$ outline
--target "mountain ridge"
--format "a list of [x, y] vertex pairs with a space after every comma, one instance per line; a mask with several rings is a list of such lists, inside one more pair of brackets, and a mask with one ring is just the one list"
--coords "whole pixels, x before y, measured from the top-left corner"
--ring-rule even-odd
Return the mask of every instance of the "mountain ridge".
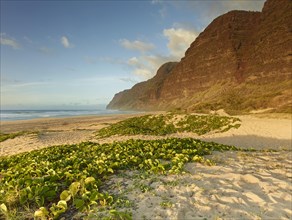
[[[186, 109], [190, 111], [207, 111], [223, 108], [229, 111], [248, 111], [265, 108], [271, 108], [279, 112], [290, 112], [292, 107], [291, 95], [292, 91], [291, 57], [292, 53], [291, 36], [292, 2], [288, 0], [267, 0], [261, 12], [250, 12], [237, 10], [228, 12], [214, 19], [199, 35], [186, 51], [182, 60], [168, 69], [167, 74], [162, 74], [164, 79], [159, 78], [159, 73], [147, 82], [136, 84], [132, 89], [117, 93], [107, 107], [111, 109], [154, 110], [169, 110], [177, 108]], [[163, 65], [159, 70], [165, 68], [169, 63]]]

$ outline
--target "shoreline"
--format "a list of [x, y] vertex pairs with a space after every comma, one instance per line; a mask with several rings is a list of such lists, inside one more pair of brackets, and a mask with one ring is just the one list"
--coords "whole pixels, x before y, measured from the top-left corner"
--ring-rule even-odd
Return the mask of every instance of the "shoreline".
[[129, 139], [140, 139], [151, 140], [165, 138], [192, 138], [210, 142], [215, 142], [227, 145], [231, 145], [242, 148], [252, 148], [260, 150], [264, 149], [283, 150], [291, 150], [292, 138], [292, 120], [288, 119], [269, 117], [271, 118], [264, 118], [251, 115], [236, 116], [242, 120], [241, 125], [238, 129], [232, 129], [223, 133], [210, 133], [199, 136], [193, 133], [178, 133], [162, 136], [137, 135], [133, 136], [113, 136], [106, 138], [97, 138], [95, 132], [108, 125], [128, 118], [150, 114], [160, 114], [166, 112], [144, 112], [142, 113], [89, 116], [79, 116], [60, 118], [42, 118], [19, 121], [1, 122], [1, 133], [15, 133], [24, 131], [29, 133], [17, 137], [0, 142], [0, 156], [12, 155], [24, 152], [52, 146], [68, 144], [76, 144], [89, 141], [97, 143], [110, 143], [116, 141], [125, 141]]
[[82, 142], [90, 141], [95, 137], [94, 133], [109, 124], [117, 122], [128, 118], [150, 114], [150, 112], [146, 113], [123, 114], [109, 115], [87, 116], [78, 116], [62, 118], [53, 118], [24, 120], [22, 121], [1, 122], [1, 133], [7, 134], [21, 132], [29, 132], [17, 137], [0, 142], [0, 156], [7, 156], [44, 148], [52, 146], [68, 144], [78, 144]]
[[62, 125], [65, 129], [67, 125], [79, 124], [83, 124], [93, 122], [93, 123], [100, 122], [105, 120], [112, 121], [123, 120], [127, 118], [144, 115], [149, 113], [141, 112], [135, 113], [113, 114], [88, 115], [82, 115], [63, 117], [38, 118], [28, 119], [24, 120], [2, 121], [0, 123], [0, 130], [2, 133], [11, 132], [17, 132], [29, 130], [46, 129], [55, 130], [51, 127], [54, 125]]
[[49, 109], [47, 110], [1, 110], [0, 117], [1, 117], [1, 121], [23, 121], [37, 119], [63, 118], [66, 118], [78, 116], [101, 116], [112, 115], [129, 114], [133, 114], [138, 113], [143, 111], [135, 111], [127, 110], [129, 111], [120, 110], [100, 109], [90, 110], [92, 109], [86, 110], [53, 110]]
[[[0, 132], [5, 133], [10, 131], [14, 132], [25, 131], [20, 126], [31, 128], [27, 125], [32, 125], [32, 127], [40, 127], [36, 124], [47, 124], [45, 123], [59, 124], [63, 123], [68, 124], [80, 122], [80, 123], [89, 122], [91, 119], [94, 122], [102, 120], [117, 121], [126, 119], [132, 117], [145, 115], [150, 114], [161, 114], [168, 113], [165, 111], [146, 111], [142, 112], [136, 111], [138, 112], [123, 113], [103, 114], [93, 115], [95, 114], [83, 115], [68, 116], [52, 117], [44, 117], [28, 119], [18, 120], [3, 120], [5, 121], [0, 120]], [[221, 116], [226, 116], [242, 118], [247, 118], [267, 120], [290, 120], [292, 124], [292, 114], [284, 113], [261, 113], [259, 114], [237, 115], [232, 115], [224, 114]], [[202, 113], [193, 113], [200, 115]], [[16, 126], [16, 128], [11, 128], [12, 126]]]

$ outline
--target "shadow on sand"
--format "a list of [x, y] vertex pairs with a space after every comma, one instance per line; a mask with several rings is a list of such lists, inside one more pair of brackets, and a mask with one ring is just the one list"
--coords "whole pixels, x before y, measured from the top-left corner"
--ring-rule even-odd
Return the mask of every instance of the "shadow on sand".
[[212, 141], [218, 143], [237, 146], [240, 147], [245, 148], [266, 149], [270, 149], [279, 150], [283, 149], [288, 150], [292, 148], [292, 138], [290, 139], [281, 139], [265, 137], [253, 135], [233, 135], [235, 136], [217, 137], [208, 137], [198, 138], [205, 141]]

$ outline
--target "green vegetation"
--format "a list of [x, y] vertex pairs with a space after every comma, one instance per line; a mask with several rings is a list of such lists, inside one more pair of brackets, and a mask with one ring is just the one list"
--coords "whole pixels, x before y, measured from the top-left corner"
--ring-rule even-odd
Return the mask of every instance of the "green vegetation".
[[8, 139], [13, 139], [13, 138], [27, 134], [31, 134], [34, 132], [21, 131], [21, 132], [6, 134], [8, 133], [1, 133], [0, 131], [0, 142], [2, 142]]
[[232, 128], [236, 128], [240, 127], [240, 124], [235, 122], [240, 122], [240, 119], [233, 117], [220, 116], [212, 115], [187, 115], [184, 119], [179, 121], [177, 124], [179, 126], [178, 131], [182, 132], [183, 131], [192, 132], [201, 135], [208, 133], [212, 131], [220, 132], [224, 132], [227, 131]]
[[[213, 143], [205, 142], [193, 139], [179, 139], [173, 138], [169, 139], [148, 141], [142, 140], [129, 140], [125, 142], [115, 142], [111, 144], [100, 144], [88, 142], [75, 145], [70, 145], [56, 146], [36, 151], [29, 152], [7, 157], [0, 157], [0, 218], [17, 219], [58, 219], [62, 218], [69, 219], [78, 213], [89, 217], [100, 216], [100, 210], [105, 213], [103, 219], [131, 219], [131, 215], [127, 213], [116, 211], [117, 204], [119, 200], [118, 196], [109, 195], [102, 187], [110, 175], [124, 169], [131, 169], [140, 170], [146, 173], [173, 174], [182, 172], [186, 162], [204, 162], [211, 163], [204, 156], [212, 153], [212, 151], [234, 150], [238, 150], [236, 147]], [[148, 191], [152, 189], [143, 185], [139, 185], [142, 191]], [[162, 206], [167, 207], [171, 205], [163, 202]]]
[[111, 125], [100, 130], [97, 134], [101, 137], [108, 137], [114, 135], [136, 135], [140, 134], [145, 135], [165, 135], [174, 133], [179, 132], [192, 132], [201, 135], [205, 134], [212, 131], [217, 132], [224, 132], [232, 128], [238, 128], [240, 125], [240, 119], [232, 117], [225, 117], [213, 115], [186, 115], [170, 114], [172, 113], [164, 115], [149, 115], [138, 117], [134, 117]]
[[[255, 81], [253, 82], [247, 82], [236, 86], [224, 85], [219, 85], [213, 86], [208, 90], [208, 94], [202, 93], [198, 93], [195, 98], [194, 105], [190, 107], [191, 111], [206, 113], [212, 110], [224, 109], [227, 113], [232, 115], [247, 114], [252, 110], [264, 109], [269, 108], [273, 108], [268, 112], [287, 113], [292, 113], [291, 103], [282, 100], [287, 100], [290, 98], [292, 90], [291, 91], [292, 79], [281, 82], [274, 83], [274, 81], [266, 82]], [[221, 91], [219, 99], [215, 94]], [[198, 100], [198, 95], [200, 97]], [[211, 97], [216, 97], [215, 99]]]
[[167, 124], [166, 121], [167, 120], [166, 116], [162, 115], [156, 115], [158, 116], [151, 115], [147, 115], [145, 116], [135, 117], [127, 119], [117, 123], [113, 124], [108, 127], [102, 129], [97, 133], [102, 137], [106, 137], [118, 134], [121, 135], [136, 135], [140, 134], [151, 135], [164, 135], [177, 132], [173, 124]]

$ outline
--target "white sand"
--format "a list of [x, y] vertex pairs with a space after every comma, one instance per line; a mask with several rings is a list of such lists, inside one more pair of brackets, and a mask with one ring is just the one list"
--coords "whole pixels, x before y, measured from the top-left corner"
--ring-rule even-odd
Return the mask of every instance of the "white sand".
[[[253, 147], [257, 149], [276, 149], [278, 152], [231, 152], [215, 153], [209, 156], [216, 162], [216, 166], [208, 166], [196, 163], [190, 163], [185, 166], [188, 173], [180, 175], [152, 175], [142, 178], [138, 171], [123, 171], [112, 176], [106, 187], [111, 193], [124, 196], [134, 203], [133, 207], [121, 209], [120, 211], [127, 210], [133, 213], [133, 219], [175, 219], [180, 220], [187, 219], [271, 219], [275, 220], [282, 219], [292, 219], [292, 151], [291, 147], [292, 121], [288, 119], [260, 118], [249, 116], [241, 116], [242, 124], [240, 128], [230, 130], [224, 133], [216, 133], [199, 136], [188, 133], [170, 135], [166, 137], [192, 137], [215, 142], [243, 147]], [[39, 131], [39, 134], [32, 134], [10, 139], [0, 143], [0, 156], [9, 155], [58, 144], [75, 143], [91, 140], [102, 143], [135, 138], [156, 139], [157, 137], [142, 136], [130, 137], [114, 137], [103, 139], [96, 139], [93, 134], [95, 130], [130, 116], [92, 117], [73, 119], [38, 120], [27, 122], [1, 123], [1, 131], [6, 132], [19, 131], [24, 129]]]
[[[126, 209], [122, 211], [132, 211], [134, 219], [205, 219], [271, 219], [275, 220], [282, 219], [291, 219], [292, 215], [291, 204], [292, 200], [291, 195], [292, 161], [286, 152], [268, 153], [248, 153], [226, 152], [224, 153], [218, 153], [211, 157], [218, 162], [216, 166], [206, 166], [196, 163], [190, 163], [186, 165], [186, 169], [189, 173], [181, 175], [152, 175], [146, 178], [137, 172], [123, 172], [119, 175], [113, 176], [108, 184], [108, 188], [111, 193], [125, 196], [134, 203], [134, 208]], [[149, 191], [143, 192], [146, 188]]]
[[136, 116], [141, 114], [125, 114], [123, 115], [93, 116], [84, 116], [68, 118], [57, 118], [37, 119], [18, 121], [13, 121], [9, 122], [3, 121], [1, 123], [1, 132], [6, 133], [13, 133], [23, 131], [32, 131], [37, 133], [19, 136], [13, 139], [9, 139], [3, 142], [0, 142], [0, 156], [11, 155], [56, 145], [69, 144], [76, 144], [82, 142], [91, 140], [95, 135], [93, 133], [111, 123], [116, 123], [116, 122], [127, 118]]
[[[211, 141], [223, 144], [232, 145], [244, 148], [267, 149], [292, 149], [292, 120], [288, 119], [263, 118], [259, 118], [251, 116], [238, 116], [241, 120], [241, 126], [237, 129], [230, 129], [229, 131], [222, 133], [210, 133], [203, 135], [199, 136], [195, 134], [191, 133], [180, 133], [163, 136], [158, 138], [176, 137], [181, 138], [186, 138], [188, 137], [195, 138], [206, 141]], [[157, 139], [158, 137], [154, 136], [138, 135], [136, 136], [117, 136], [101, 139], [96, 141], [102, 143], [115, 141], [122, 140], [126, 140], [130, 138], [137, 139]]]
[[258, 149], [265, 149], [269, 148], [278, 149], [284, 148], [287, 149], [291, 149], [292, 131], [292, 121], [288, 119], [276, 119], [258, 118], [250, 116], [241, 116], [242, 123], [239, 129], [233, 129], [228, 131], [224, 133], [218, 133], [209, 135], [205, 135], [201, 137], [202, 140], [218, 142], [219, 143], [238, 146], [247, 148], [252, 147]]

